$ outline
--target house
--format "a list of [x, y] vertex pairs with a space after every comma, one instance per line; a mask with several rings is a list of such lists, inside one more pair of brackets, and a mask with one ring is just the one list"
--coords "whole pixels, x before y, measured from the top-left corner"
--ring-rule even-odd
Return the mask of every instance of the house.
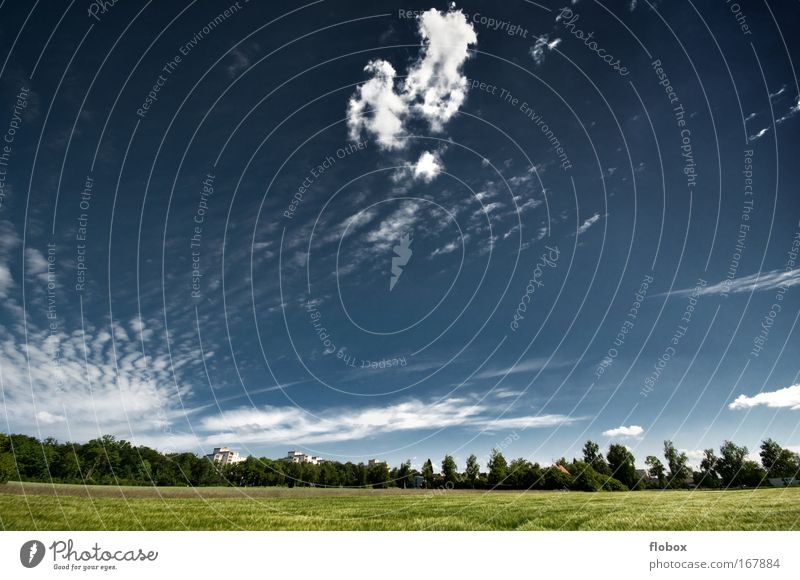
[[413, 477], [412, 484], [414, 488], [420, 488], [424, 487], [425, 483], [425, 479], [423, 476], [419, 475], [414, 475]]
[[306, 454], [298, 451], [293, 450], [288, 452], [287, 457], [283, 459], [292, 463], [303, 463], [318, 464], [326, 462], [323, 458]]
[[368, 469], [376, 466], [383, 465], [387, 466], [388, 468], [388, 464], [386, 461], [382, 461], [377, 459], [369, 459], [367, 465]]
[[233, 451], [227, 447], [219, 447], [214, 449], [212, 453], [205, 456], [205, 457], [221, 466], [225, 466], [231, 464], [235, 464], [246, 460], [246, 457], [242, 457], [238, 452]]

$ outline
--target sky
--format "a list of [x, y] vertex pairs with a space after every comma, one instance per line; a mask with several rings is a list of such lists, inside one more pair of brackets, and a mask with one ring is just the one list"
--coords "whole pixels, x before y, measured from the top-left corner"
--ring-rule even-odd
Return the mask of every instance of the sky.
[[437, 462], [449, 452], [461, 467], [470, 453], [484, 462], [491, 449], [545, 464], [579, 454], [585, 440], [625, 443], [642, 463], [669, 438], [697, 464], [702, 450], [730, 438], [754, 451], [767, 436], [800, 450], [799, 320], [800, 250], [798, 37], [785, 25], [799, 18], [797, 3], [741, 4], [673, 2], [263, 2], [242, 0], [230, 3], [0, 3], [0, 430], [81, 442], [107, 433], [161, 450], [203, 453], [220, 444], [257, 456], [282, 457], [291, 448], [339, 461]]

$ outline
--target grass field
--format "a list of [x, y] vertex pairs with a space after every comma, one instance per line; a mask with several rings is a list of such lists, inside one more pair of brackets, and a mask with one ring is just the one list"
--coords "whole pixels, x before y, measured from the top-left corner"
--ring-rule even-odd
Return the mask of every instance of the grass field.
[[419, 490], [359, 490], [299, 488], [156, 488], [9, 483], [0, 487], [0, 526], [6, 530], [419, 530], [800, 530], [800, 488], [729, 491], [652, 491], [625, 493], [440, 491]]

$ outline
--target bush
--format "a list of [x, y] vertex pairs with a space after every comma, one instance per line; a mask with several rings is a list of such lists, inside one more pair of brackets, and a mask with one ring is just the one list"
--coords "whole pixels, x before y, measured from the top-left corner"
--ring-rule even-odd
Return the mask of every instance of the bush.
[[10, 479], [16, 476], [16, 472], [15, 463], [13, 457], [10, 453], [0, 453], [0, 484], [4, 484]]

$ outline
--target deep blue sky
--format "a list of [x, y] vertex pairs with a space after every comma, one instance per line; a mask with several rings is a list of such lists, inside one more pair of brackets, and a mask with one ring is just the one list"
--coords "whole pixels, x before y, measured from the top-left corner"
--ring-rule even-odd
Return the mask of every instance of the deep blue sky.
[[[119, 3], [92, 18], [90, 3], [0, 2], [0, 133], [10, 138], [0, 209], [0, 364], [3, 398], [2, 430], [82, 441], [108, 432], [165, 450], [203, 451], [224, 443], [246, 453], [281, 457], [291, 447], [338, 459], [439, 460], [444, 453], [486, 456], [492, 447], [542, 462], [578, 454], [585, 439], [625, 442], [641, 461], [669, 438], [691, 455], [731, 437], [755, 450], [762, 437], [800, 447], [798, 365], [799, 270], [791, 260], [800, 233], [797, 38], [786, 26], [799, 17], [797, 3], [743, 4], [745, 31], [725, 3], [596, 3], [556, 4], [465, 2], [446, 18], [478, 36], [455, 72], [434, 66], [434, 74], [468, 79], [466, 93], [439, 127], [410, 104], [391, 146], [346, 117], [373, 60], [391, 64], [399, 99], [405, 78], [435, 52], [421, 45], [420, 22], [406, 11], [447, 10], [445, 2], [241, 2], [225, 15], [226, 3]], [[411, 255], [390, 291], [392, 259], [403, 234], [411, 238]]]

